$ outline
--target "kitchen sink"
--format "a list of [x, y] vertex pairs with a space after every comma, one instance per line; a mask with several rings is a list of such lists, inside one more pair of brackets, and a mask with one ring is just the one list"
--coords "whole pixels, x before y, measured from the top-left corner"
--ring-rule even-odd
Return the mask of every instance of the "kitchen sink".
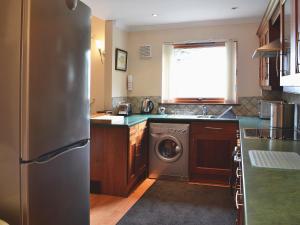
[[197, 115], [197, 118], [217, 118], [217, 116], [213, 115]]
[[204, 119], [217, 118], [217, 116], [213, 115], [180, 115], [176, 114], [174, 115], [169, 115], [169, 117], [177, 119]]

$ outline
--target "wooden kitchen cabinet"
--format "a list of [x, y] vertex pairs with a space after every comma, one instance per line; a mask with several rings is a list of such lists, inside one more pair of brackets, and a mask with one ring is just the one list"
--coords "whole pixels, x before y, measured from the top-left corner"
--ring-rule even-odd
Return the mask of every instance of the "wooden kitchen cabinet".
[[136, 162], [136, 154], [137, 146], [136, 141], [134, 136], [134, 138], [130, 136], [129, 144], [128, 155], [128, 170], [127, 174], [128, 184], [133, 184], [136, 179], [137, 174], [136, 173], [135, 160]]
[[147, 171], [148, 151], [148, 132], [146, 124], [146, 122], [142, 122], [144, 123], [140, 123], [138, 127], [139, 128], [138, 133], [138, 134], [136, 137], [136, 143], [135, 162], [135, 170], [138, 176], [145, 173], [145, 171]]
[[274, 40], [279, 39], [281, 48], [279, 60], [278, 57], [264, 58], [260, 58], [259, 71], [259, 80], [261, 88], [265, 90], [280, 90], [282, 89], [289, 92], [300, 93], [300, 0], [274, 0], [270, 1], [262, 20], [257, 32], [259, 39], [259, 45], [261, 46]]
[[240, 162], [239, 165], [236, 170], [236, 178], [235, 193], [234, 198], [235, 206], [237, 211], [236, 218], [236, 225], [244, 225], [244, 198], [243, 187], [242, 166], [242, 162]]
[[299, 0], [281, 0], [281, 43], [282, 47], [281, 54], [281, 71], [280, 76], [281, 74], [280, 82], [281, 86], [288, 87], [295, 87], [300, 86], [300, 48], [299, 44], [300, 19]]
[[147, 168], [147, 133], [146, 122], [144, 122], [130, 128], [129, 148], [128, 151], [128, 174], [127, 172], [128, 179], [128, 183], [130, 186], [135, 183], [138, 178], [146, 172]]
[[[271, 43], [273, 41], [280, 39], [280, 7], [279, 3], [272, 2], [270, 7], [274, 11], [268, 11], [265, 15], [257, 32], [257, 35], [259, 39], [259, 45], [260, 47], [267, 44]], [[277, 58], [259, 58], [259, 81], [260, 85], [263, 90], [281, 90], [280, 83], [280, 70], [279, 53]]]
[[201, 122], [195, 122], [191, 123], [190, 134], [189, 175], [191, 181], [210, 184], [214, 184], [229, 185], [230, 178], [232, 174], [232, 153], [236, 144], [236, 132], [238, 129], [238, 123], [234, 122], [216, 122], [205, 121]]
[[292, 1], [290, 0], [284, 0], [286, 1], [282, 1], [281, 10], [281, 35], [280, 39], [281, 43], [281, 59], [280, 57], [281, 64], [281, 68], [280, 73], [282, 78], [286, 76], [292, 75], [291, 74], [291, 49], [292, 51], [291, 44], [291, 40], [292, 32], [291, 28], [292, 16], [291, 18], [292, 12]]
[[[259, 70], [260, 86], [265, 89], [269, 87], [270, 87], [269, 82], [269, 76], [270, 78], [269, 71], [269, 59], [267, 58], [260, 58], [259, 61]], [[267, 44], [268, 42], [269, 44], [269, 31], [268, 26], [265, 26], [261, 33], [259, 35], [259, 46], [262, 46]]]
[[98, 124], [91, 124], [91, 188], [92, 192], [120, 196], [128, 196], [134, 187], [146, 177], [147, 169], [147, 157], [148, 153], [147, 144], [147, 129], [146, 122], [141, 123], [131, 127], [125, 126], [118, 126]]

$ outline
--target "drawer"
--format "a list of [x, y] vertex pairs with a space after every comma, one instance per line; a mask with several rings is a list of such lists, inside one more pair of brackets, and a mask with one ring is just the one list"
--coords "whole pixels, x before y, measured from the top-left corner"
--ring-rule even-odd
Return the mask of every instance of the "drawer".
[[191, 133], [193, 134], [197, 133], [198, 134], [214, 134], [218, 133], [233, 134], [235, 135], [237, 130], [239, 129], [238, 127], [238, 123], [222, 122], [208, 122], [204, 121], [202, 122], [195, 122], [191, 124]]

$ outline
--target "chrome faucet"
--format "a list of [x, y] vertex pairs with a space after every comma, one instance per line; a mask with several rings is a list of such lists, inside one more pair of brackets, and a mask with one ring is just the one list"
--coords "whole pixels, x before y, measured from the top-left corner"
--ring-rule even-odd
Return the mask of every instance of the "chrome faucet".
[[208, 110], [207, 106], [202, 106], [202, 115], [208, 115]]

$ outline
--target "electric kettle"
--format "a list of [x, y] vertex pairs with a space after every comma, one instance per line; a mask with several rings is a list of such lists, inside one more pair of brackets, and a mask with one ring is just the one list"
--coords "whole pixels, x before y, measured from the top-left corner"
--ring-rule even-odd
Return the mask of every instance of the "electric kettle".
[[143, 102], [142, 100], [141, 113], [144, 114], [150, 114], [152, 111], [154, 107], [154, 103], [148, 98], [144, 98]]

